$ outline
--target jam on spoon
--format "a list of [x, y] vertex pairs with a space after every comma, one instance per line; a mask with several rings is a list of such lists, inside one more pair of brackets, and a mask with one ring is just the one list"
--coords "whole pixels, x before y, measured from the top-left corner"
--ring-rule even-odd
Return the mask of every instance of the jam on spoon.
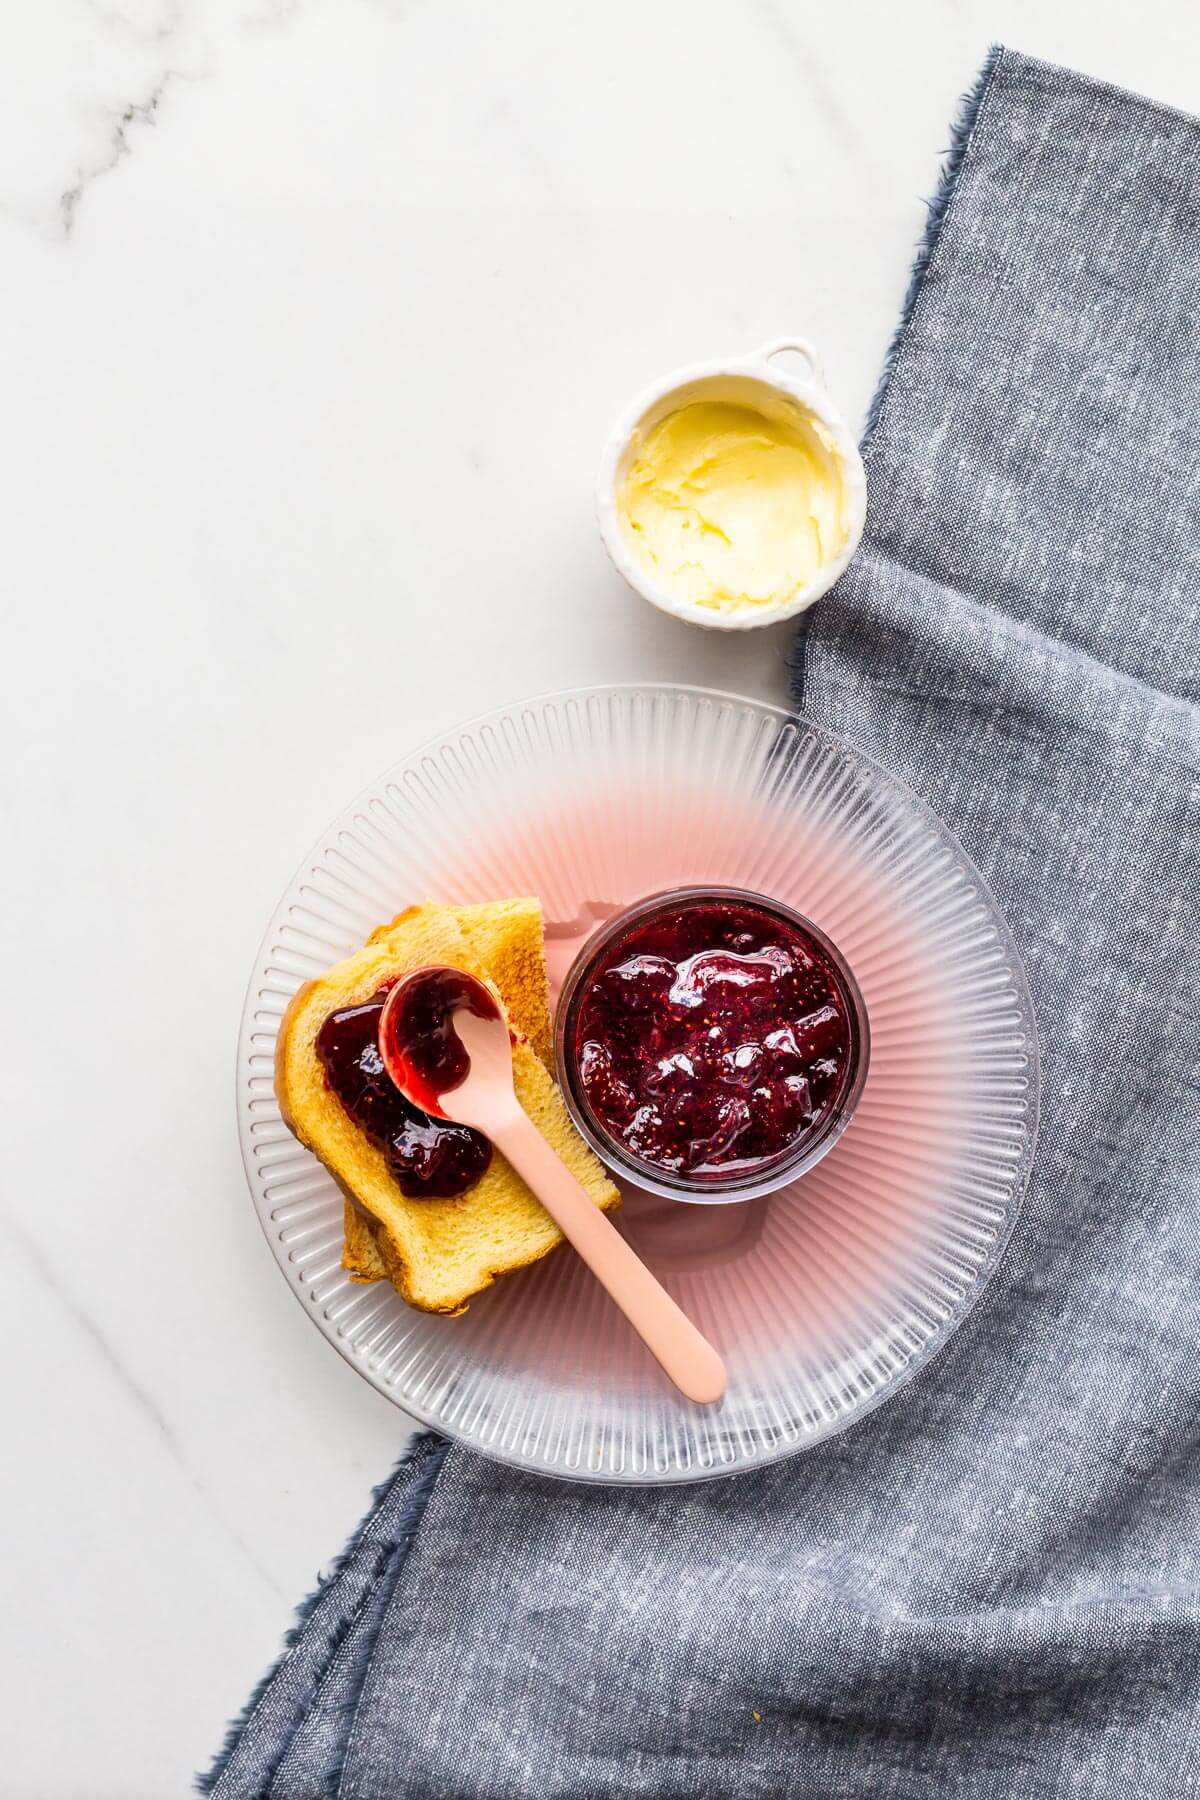
[[440, 1097], [462, 1084], [470, 1070], [470, 1058], [453, 1024], [454, 1013], [463, 1009], [482, 1019], [498, 1020], [502, 1014], [493, 996], [481, 981], [464, 971], [448, 966], [429, 966], [404, 976], [393, 986], [385, 1004], [379, 1028], [379, 1051], [390, 1079], [431, 1116], [444, 1116]]
[[[449, 1198], [462, 1193], [486, 1173], [493, 1150], [485, 1135], [432, 1114], [439, 1095], [466, 1075], [465, 1053], [449, 1022], [450, 1013], [461, 1004], [477, 1010], [466, 997], [437, 1001], [437, 986], [417, 985], [424, 976], [453, 977], [476, 988], [496, 1016], [495, 1004], [486, 988], [458, 970], [425, 970], [403, 982], [397, 977], [383, 984], [366, 1002], [333, 1012], [322, 1025], [315, 1046], [329, 1087], [348, 1114], [383, 1153], [402, 1192], [410, 1198]], [[412, 1104], [400, 1091], [387, 1069], [380, 1044], [381, 1025], [389, 994], [402, 987], [407, 995], [403, 1016], [415, 1019], [414, 1033], [406, 1039], [408, 1056], [416, 1055], [422, 1086], [432, 1102], [429, 1112]], [[450, 993], [453, 983], [439, 991]]]
[[703, 1181], [747, 1174], [818, 1131], [845, 1091], [854, 1053], [849, 1003], [836, 967], [819, 940], [771, 909], [744, 900], [687, 899], [639, 921], [605, 948], [579, 987], [570, 1045], [583, 1097], [600, 1127], [631, 1156], [667, 1172]]

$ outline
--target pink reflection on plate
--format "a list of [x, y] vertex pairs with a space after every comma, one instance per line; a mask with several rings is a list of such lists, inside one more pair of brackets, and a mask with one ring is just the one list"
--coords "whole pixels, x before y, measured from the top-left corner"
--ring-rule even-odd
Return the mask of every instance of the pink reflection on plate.
[[[863, 990], [872, 1029], [872, 1064], [856, 1118], [819, 1168], [767, 1200], [719, 1209], [652, 1200], [623, 1181], [622, 1228], [745, 1380], [757, 1379], [801, 1353], [818, 1365], [861, 1357], [864, 1334], [889, 1335], [895, 1296], [923, 1277], [931, 1319], [942, 1310], [927, 1245], [938, 1239], [947, 1177], [962, 1158], [970, 1082], [958, 983], [912, 897], [882, 878], [865, 843], [843, 826], [840, 812], [800, 813], [779, 796], [724, 793], [704, 764], [674, 771], [669, 792], [649, 785], [623, 787], [597, 772], [576, 768], [569, 791], [539, 792], [524, 808], [476, 820], [438, 898], [464, 904], [500, 893], [535, 893], [543, 900], [552, 1000], [576, 955], [598, 925], [638, 898], [676, 885], [736, 880], [795, 906], [828, 932], [850, 963]], [[624, 1377], [645, 1355], [599, 1296], [581, 1316], [604, 1329], [592, 1349], [580, 1344], [581, 1366], [615, 1358]], [[573, 1331], [555, 1303], [562, 1277], [549, 1271], [526, 1277], [543, 1318], [520, 1329], [520, 1342], [541, 1346]], [[514, 1330], [515, 1303], [504, 1306], [505, 1330]], [[739, 1216], [714, 1222], [714, 1210]], [[564, 1299], [579, 1301], [574, 1281]]]

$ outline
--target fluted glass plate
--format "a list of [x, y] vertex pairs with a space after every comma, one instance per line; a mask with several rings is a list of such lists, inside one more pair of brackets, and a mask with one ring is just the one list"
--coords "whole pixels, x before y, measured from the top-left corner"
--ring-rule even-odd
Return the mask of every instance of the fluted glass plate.
[[[616, 1483], [669, 1483], [731, 1473], [806, 1449], [880, 1403], [943, 1344], [992, 1274], [1016, 1220], [1032, 1154], [1037, 1114], [1036, 1033], [1019, 955], [983, 881], [949, 833], [912, 794], [849, 746], [807, 722], [751, 700], [676, 686], [626, 686], [568, 691], [496, 711], [440, 738], [391, 769], [333, 824], [299, 868], [269, 925], [250, 981], [239, 1048], [237, 1099], [242, 1148], [256, 1210], [282, 1271], [319, 1329], [366, 1378], [414, 1417], [498, 1459], [549, 1475]], [[410, 1310], [388, 1284], [356, 1285], [341, 1270], [343, 1199], [332, 1179], [283, 1126], [273, 1093], [273, 1052], [280, 1018], [299, 985], [360, 945], [375, 925], [422, 898], [460, 904], [525, 893], [542, 899], [553, 986], [595, 924], [639, 897], [674, 885], [710, 883], [751, 888], [790, 903], [826, 930], [854, 968], [869, 1012], [873, 1052], [867, 1085], [853, 1124], [824, 1161], [790, 1187], [745, 1205], [692, 1205], [626, 1191], [617, 1224], [728, 1362], [729, 1392], [715, 1409], [683, 1401], [569, 1248], [496, 1283], [455, 1320]]]

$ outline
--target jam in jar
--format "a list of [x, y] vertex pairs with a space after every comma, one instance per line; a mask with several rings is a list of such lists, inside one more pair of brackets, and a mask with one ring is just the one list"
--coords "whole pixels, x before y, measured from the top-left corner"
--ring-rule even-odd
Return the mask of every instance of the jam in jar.
[[631, 1160], [684, 1185], [721, 1185], [750, 1178], [824, 1132], [855, 1082], [864, 1046], [865, 1016], [852, 977], [829, 940], [791, 910], [740, 892], [688, 892], [634, 908], [625, 925], [615, 922], [568, 982], [563, 1053], [569, 1089], [592, 1129]]

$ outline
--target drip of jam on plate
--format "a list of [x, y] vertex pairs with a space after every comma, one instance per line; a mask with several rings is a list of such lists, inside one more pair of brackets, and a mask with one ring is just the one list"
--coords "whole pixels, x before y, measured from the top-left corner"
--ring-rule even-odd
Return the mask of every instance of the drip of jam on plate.
[[695, 900], [642, 921], [606, 949], [583, 985], [576, 1010], [572, 1046], [583, 1094], [599, 1125], [633, 1157], [670, 1172], [711, 1179], [742, 1173], [781, 1154], [821, 1125], [842, 1091], [852, 1052], [848, 1004], [832, 961], [817, 940], [769, 911], [744, 902]]
[[448, 1198], [462, 1193], [485, 1173], [491, 1160], [491, 1144], [481, 1133], [441, 1118], [433, 1118], [406, 1099], [387, 1072], [379, 1046], [380, 1023], [393, 979], [362, 1003], [330, 1014], [317, 1035], [316, 1050], [329, 1086], [345, 1110], [387, 1158], [389, 1168], [403, 1193], [412, 1198]]

